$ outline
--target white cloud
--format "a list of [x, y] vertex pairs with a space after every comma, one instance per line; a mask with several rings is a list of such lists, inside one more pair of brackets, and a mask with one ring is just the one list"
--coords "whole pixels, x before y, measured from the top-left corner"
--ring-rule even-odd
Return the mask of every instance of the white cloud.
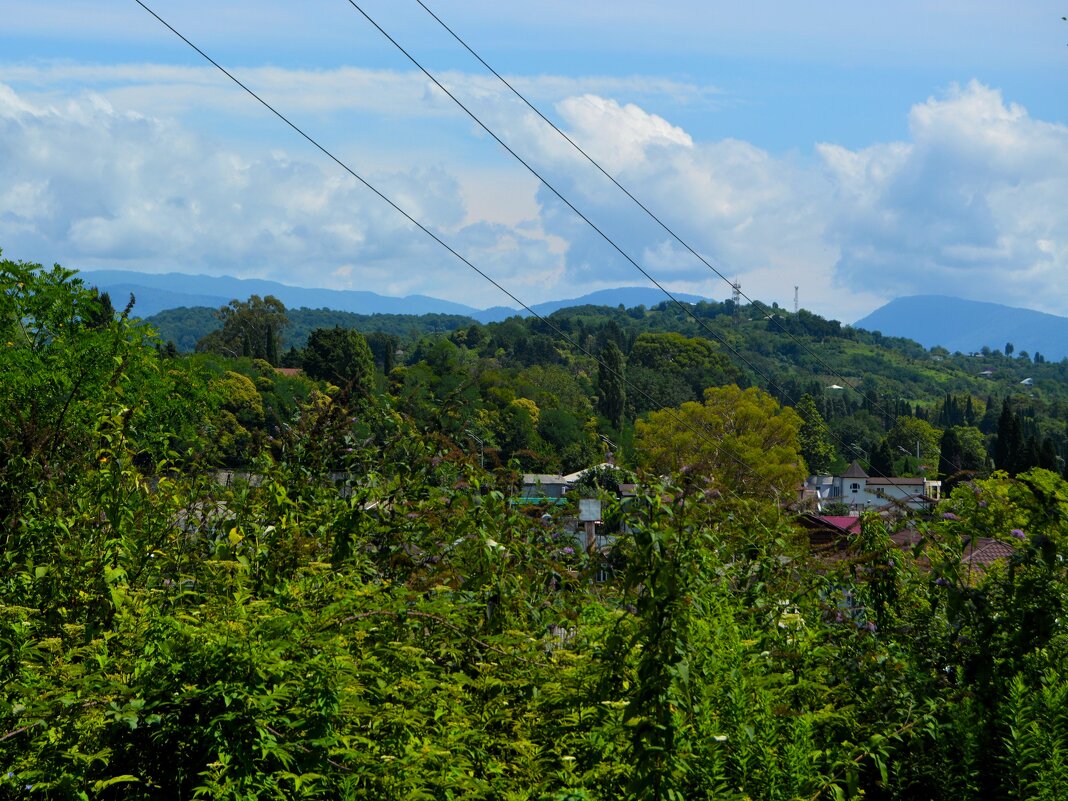
[[[623, 102], [577, 81], [555, 108], [567, 131], [682, 237], [752, 297], [789, 306], [798, 284], [804, 306], [849, 322], [895, 295], [939, 292], [1068, 312], [1068, 206], [1068, 128], [1035, 119], [978, 82], [918, 104], [909, 112], [909, 139], [852, 150], [831, 143], [818, 146], [815, 159], [776, 155], [737, 138], [706, 142], [636, 102]], [[0, 83], [0, 243], [7, 256], [86, 268], [117, 267], [256, 275], [292, 283], [369, 289], [390, 294], [424, 293], [481, 306], [508, 301], [330, 162], [293, 145], [297, 157], [268, 145], [196, 133], [190, 117], [169, 115], [214, 80], [202, 69], [145, 68], [141, 85], [122, 68], [96, 76], [103, 92], [71, 96], [53, 70], [83, 68], [52, 65], [36, 76], [22, 69], [18, 92]], [[442, 130], [436, 121], [456, 113], [433, 96], [419, 101], [427, 119], [417, 151], [408, 140], [383, 141], [373, 181], [474, 263], [530, 303], [611, 286], [647, 283], [638, 271], [543, 188], [484, 140], [471, 142], [469, 125]], [[537, 118], [491, 86], [458, 75], [454, 77], [496, 130], [628, 253], [671, 289], [727, 297], [725, 283], [669, 237]], [[391, 91], [423, 96], [427, 84], [412, 74], [357, 70], [307, 74], [264, 68], [255, 79], [307, 111], [336, 112], [347, 103], [378, 125], [391, 103], [411, 114], [411, 104], [387, 97]], [[210, 102], [233, 109], [236, 95], [220, 86]], [[338, 85], [363, 80], [368, 91], [340, 93]], [[547, 78], [531, 80], [558, 92], [563, 83]]]
[[[294, 160], [281, 151], [250, 159], [195, 135], [175, 123], [117, 110], [97, 94], [46, 107], [34, 107], [0, 84], [0, 242], [7, 256], [84, 268], [110, 267], [256, 275], [298, 284], [350, 286], [385, 292], [421, 292], [464, 301], [500, 303], [502, 298], [397, 213], [333, 165]], [[504, 278], [524, 278], [559, 264], [559, 247], [528, 224], [523, 235], [498, 224], [468, 224], [460, 183], [446, 170], [430, 168], [368, 176], [404, 209], [449, 240], [465, 255], [483, 259]]]
[[[56, 62], [44, 64], [0, 64], [0, 82], [17, 87], [27, 96], [41, 91], [44, 101], [57, 86], [88, 86], [118, 108], [150, 115], [202, 114], [205, 109], [228, 115], [258, 115], [261, 107], [214, 67], [159, 64], [91, 64]], [[463, 113], [418, 70], [378, 69], [348, 66], [324, 69], [285, 69], [271, 66], [233, 67], [234, 75], [286, 113], [327, 113], [354, 111], [404, 118], [425, 117], [463, 117]], [[508, 77], [509, 82], [533, 101], [553, 102], [562, 97], [577, 100], [584, 94], [636, 99], [666, 97], [674, 103], [711, 107], [718, 101], [718, 89], [689, 82], [648, 76], [596, 76], [576, 77], [547, 75]], [[445, 70], [437, 76], [443, 85], [476, 108], [484, 104], [511, 103], [514, 97], [495, 77]], [[646, 114], [635, 106], [627, 106], [627, 113]]]
[[939, 293], [1022, 305], [1062, 314], [1068, 313], [1068, 209], [1062, 201], [1068, 193], [1068, 128], [1034, 119], [1020, 106], [1005, 102], [999, 92], [975, 82], [914, 106], [909, 116], [911, 142], [878, 145], [855, 152], [830, 144], [818, 148], [837, 194], [829, 229], [831, 239], [842, 248], [837, 270], [843, 287], [864, 286], [886, 296]]
[[[528, 121], [512, 126], [525, 132], [524, 144], [553, 166], [549, 180], [661, 284], [680, 291], [694, 291], [722, 299], [731, 292], [726, 280], [742, 276], [746, 294], [768, 301], [785, 301], [783, 273], [790, 273], [790, 296], [794, 281], [822, 287], [829, 281], [834, 252], [822, 241], [823, 213], [830, 190], [820, 173], [737, 140], [695, 143], [689, 133], [633, 105], [623, 106], [607, 99], [585, 96], [560, 103], [571, 136], [676, 233], [722, 272], [722, 279], [645, 216], [603, 176], [572, 153], [560, 137], [541, 126], [535, 136]], [[601, 237], [576, 218], [549, 190], [539, 191], [545, 228], [571, 244], [567, 253], [567, 281], [578, 286], [651, 285], [641, 273]]]

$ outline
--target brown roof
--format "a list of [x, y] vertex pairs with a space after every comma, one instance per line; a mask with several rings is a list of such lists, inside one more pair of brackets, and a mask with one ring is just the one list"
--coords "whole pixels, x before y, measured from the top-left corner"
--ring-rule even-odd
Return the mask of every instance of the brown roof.
[[302, 368], [297, 368], [275, 367], [274, 369], [276, 373], [290, 377], [294, 377], [302, 375]]
[[841, 477], [846, 478], [868, 478], [868, 474], [862, 468], [857, 461], [853, 461]]
[[1008, 559], [1015, 553], [1015, 549], [1012, 545], [989, 538], [978, 538], [967, 547], [961, 560], [963, 564], [980, 565], [985, 566], [1001, 559]]
[[901, 485], [918, 486], [924, 484], [925, 479], [921, 478], [905, 477], [887, 477], [879, 478], [869, 477], [867, 483], [870, 485], [880, 484], [881, 485], [890, 485], [894, 486]]

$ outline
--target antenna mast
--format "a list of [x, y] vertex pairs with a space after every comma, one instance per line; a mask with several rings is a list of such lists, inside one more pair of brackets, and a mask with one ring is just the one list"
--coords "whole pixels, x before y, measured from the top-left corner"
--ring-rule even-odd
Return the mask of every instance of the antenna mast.
[[795, 316], [798, 312], [799, 308], [799, 287], [795, 285], [794, 290], [794, 309]]

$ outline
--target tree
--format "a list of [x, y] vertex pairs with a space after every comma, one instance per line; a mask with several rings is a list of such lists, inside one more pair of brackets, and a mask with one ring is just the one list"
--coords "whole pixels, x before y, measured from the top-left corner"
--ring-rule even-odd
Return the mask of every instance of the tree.
[[876, 476], [883, 477], [892, 477], [894, 473], [894, 454], [885, 438], [882, 438], [872, 452], [869, 462], [869, 471]]
[[636, 447], [643, 465], [659, 473], [687, 472], [694, 479], [701, 477], [740, 495], [781, 497], [791, 495], [805, 478], [798, 434], [803, 421], [793, 409], [780, 406], [771, 396], [756, 387], [743, 390], [734, 385], [706, 389], [704, 403], [689, 402], [676, 409], [667, 409], [651, 413], [648, 420], [639, 420], [636, 426]]
[[393, 335], [377, 332], [364, 334], [364, 336], [373, 355], [376, 367], [380, 369], [383, 374], [388, 375], [395, 366], [395, 355], [398, 345], [398, 339]]
[[676, 375], [690, 387], [694, 399], [700, 398], [707, 387], [739, 382], [739, 373], [727, 357], [718, 351], [713, 343], [706, 339], [686, 337], [677, 333], [642, 333], [636, 339], [628, 357], [628, 365], [653, 370], [662, 375]]
[[994, 458], [995, 467], [1006, 472], [1010, 475], [1014, 475], [1020, 471], [1020, 466], [1025, 459], [1025, 445], [1019, 419], [1013, 409], [1010, 401], [1007, 397], [1003, 402], [1001, 414], [998, 419], [997, 434], [995, 439]]
[[284, 304], [272, 295], [261, 298], [254, 294], [246, 301], [233, 300], [215, 313], [223, 326], [199, 340], [196, 345], [197, 352], [209, 352], [232, 357], [242, 356], [263, 359], [274, 365], [278, 365], [282, 330], [289, 325]]
[[621, 429], [623, 424], [623, 412], [626, 398], [625, 389], [625, 366], [622, 352], [614, 340], [609, 339], [601, 350], [598, 373], [598, 409], [616, 430]]
[[[108, 292], [99, 292], [95, 287], [91, 290], [97, 302], [95, 308], [91, 308], [85, 318], [86, 325], [91, 328], [103, 328], [110, 324], [114, 319], [115, 311]], [[131, 306], [134, 298], [131, 294]]]
[[824, 474], [829, 468], [836, 455], [836, 450], [830, 440], [827, 426], [819, 412], [812, 396], [806, 393], [799, 400], [796, 409], [802, 420], [799, 436], [800, 448], [809, 472], [815, 474]]
[[987, 456], [984, 436], [978, 428], [967, 426], [952, 426], [943, 432], [940, 445], [939, 475], [946, 484], [945, 489], [947, 494], [960, 479], [972, 475], [985, 473]]
[[887, 442], [891, 449], [913, 457], [919, 456], [918, 471], [931, 470], [937, 465], [940, 453], [941, 432], [937, 428], [926, 421], [913, 416], [898, 416], [894, 425], [887, 434]]
[[354, 330], [336, 327], [332, 329], [316, 329], [310, 333], [304, 352], [302, 367], [307, 376], [316, 380], [323, 380], [342, 387], [352, 386], [357, 394], [366, 394], [374, 391], [375, 387], [373, 356], [365, 338]]

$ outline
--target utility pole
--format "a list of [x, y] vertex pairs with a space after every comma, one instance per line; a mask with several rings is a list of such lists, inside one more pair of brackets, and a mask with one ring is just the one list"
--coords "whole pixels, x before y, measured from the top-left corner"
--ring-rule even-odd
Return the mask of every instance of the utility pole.
[[480, 468], [484, 470], [484, 441], [469, 430], [465, 430], [465, 434], [479, 445], [480, 451]]

